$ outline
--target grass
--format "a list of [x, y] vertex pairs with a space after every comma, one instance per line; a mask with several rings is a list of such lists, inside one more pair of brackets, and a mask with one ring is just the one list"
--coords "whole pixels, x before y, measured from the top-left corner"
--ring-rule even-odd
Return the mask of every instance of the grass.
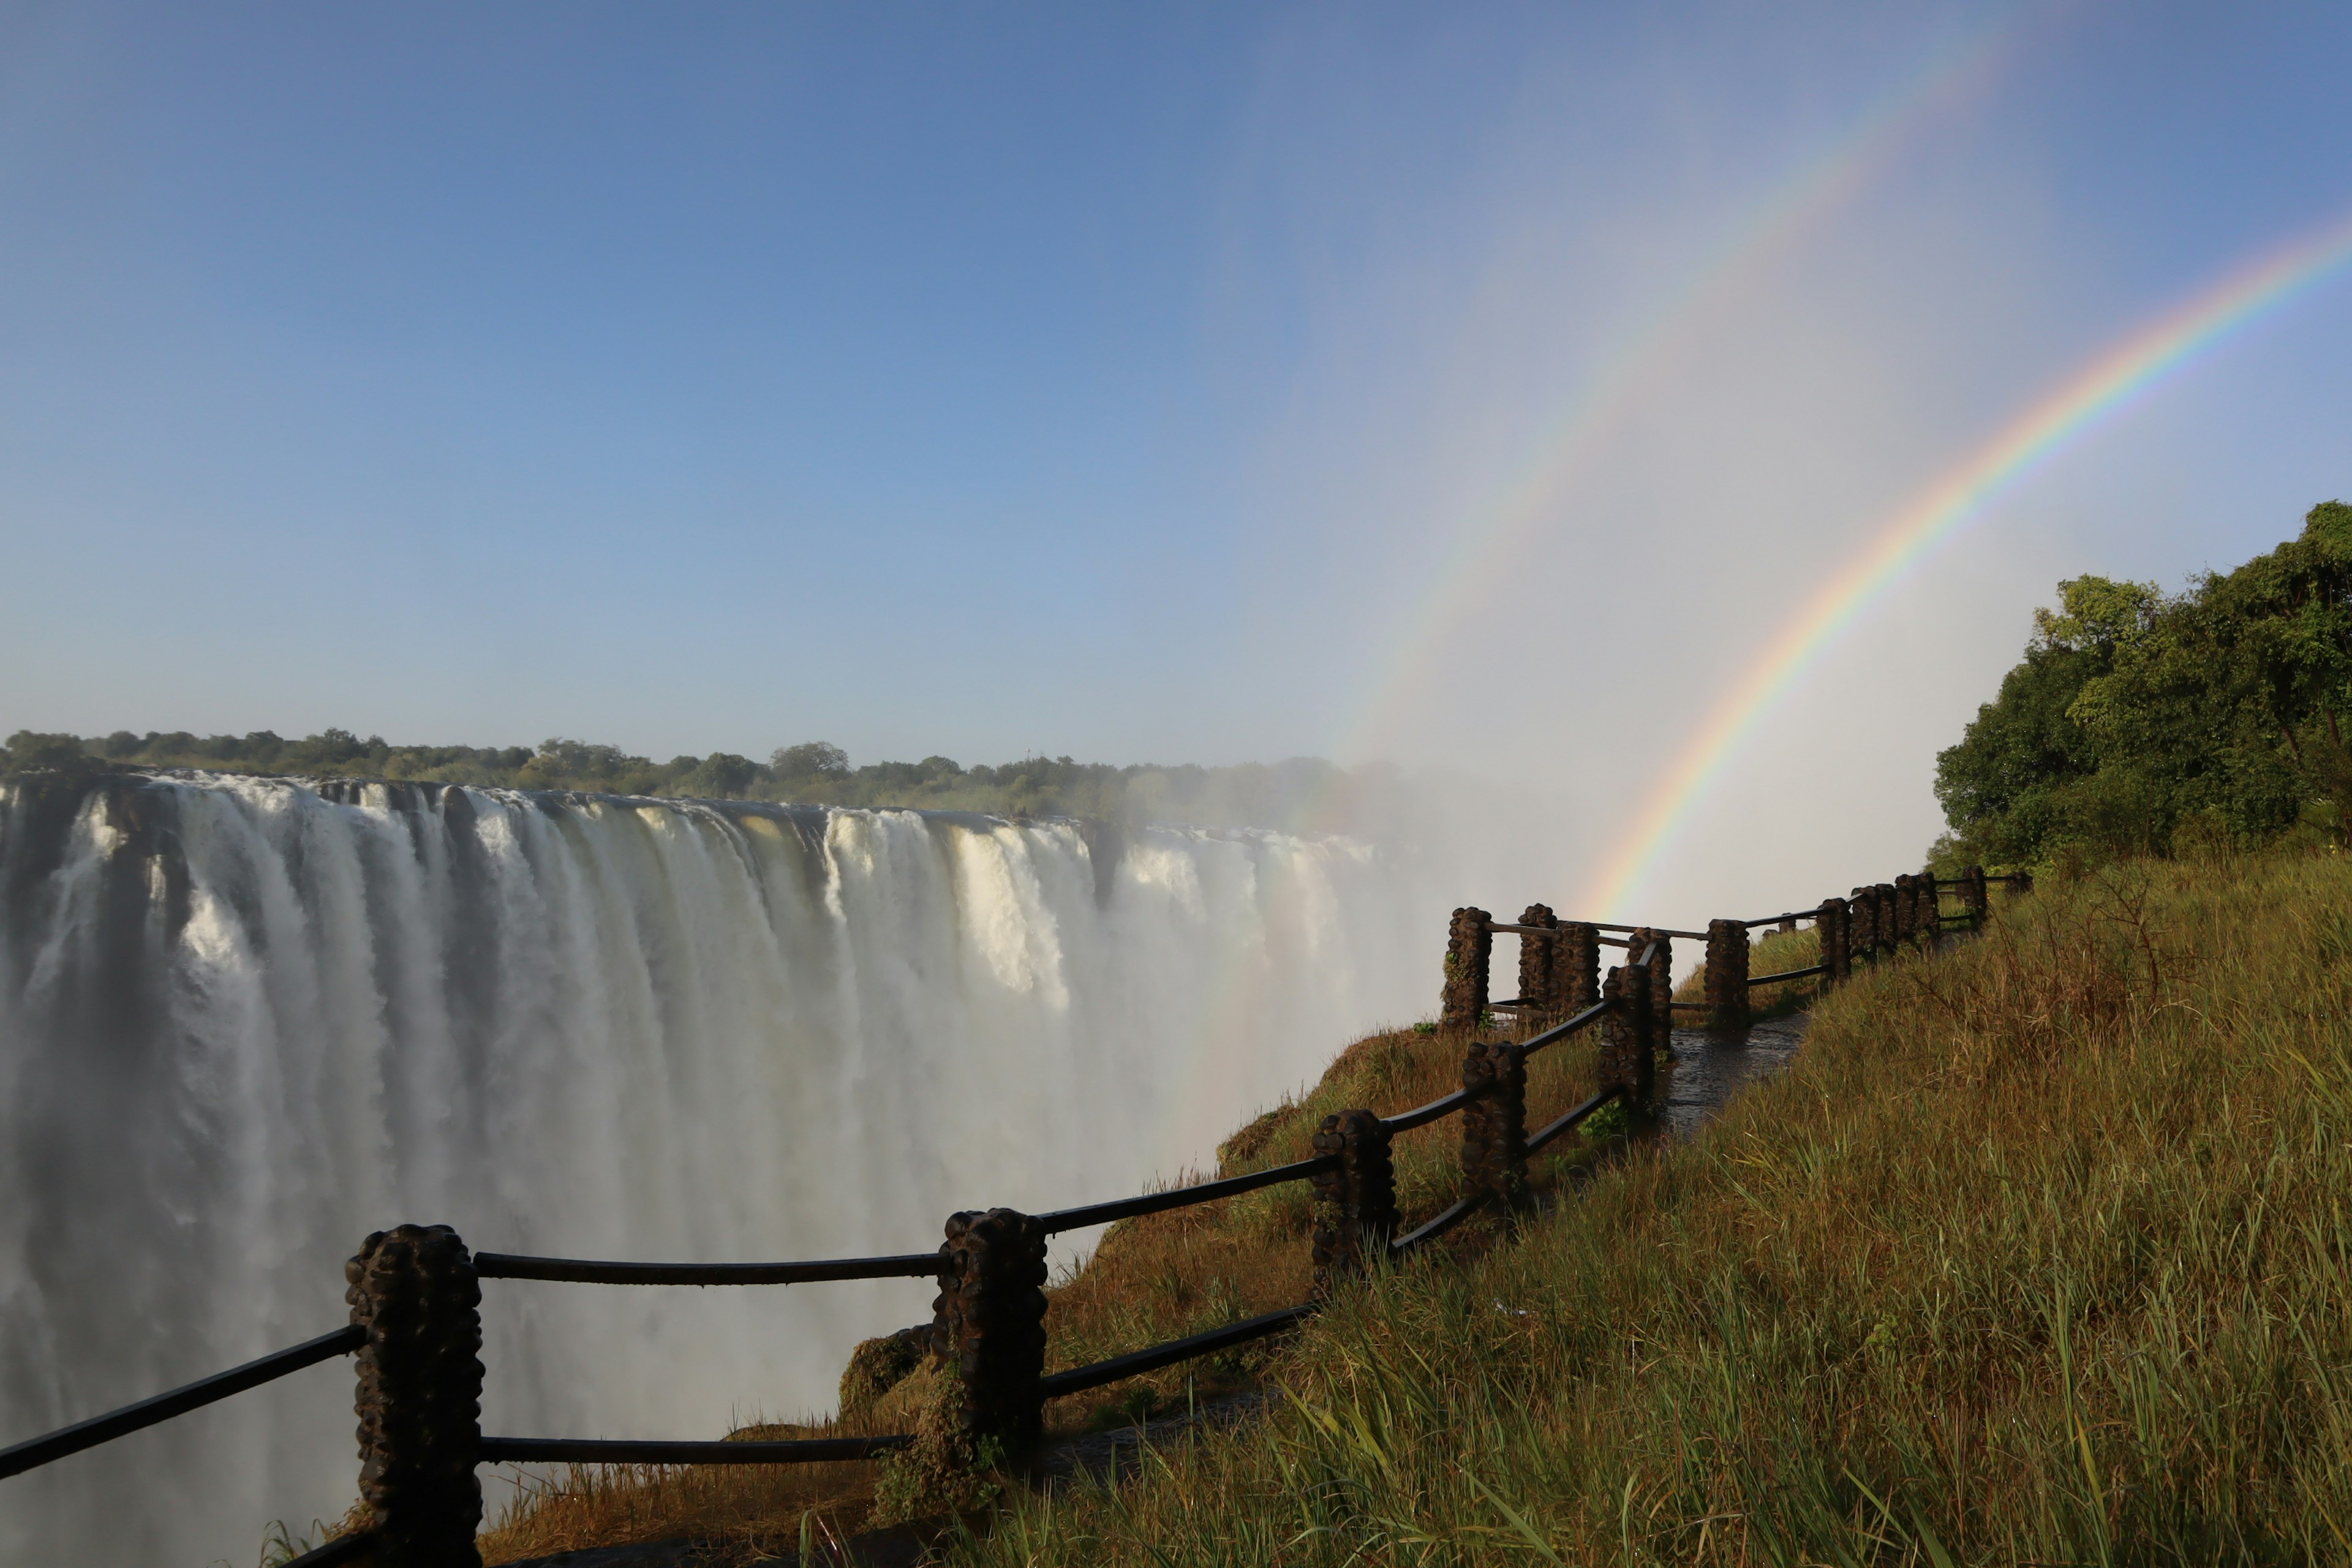
[[[1310, 1292], [1311, 1187], [1301, 1182], [1112, 1226], [1084, 1266], [1066, 1273], [1049, 1289], [1047, 1372], [1078, 1366], [1300, 1301]], [[588, 1547], [691, 1538], [709, 1543], [718, 1562], [744, 1562], [797, 1549], [804, 1526], [815, 1541], [851, 1535], [868, 1522], [877, 1467], [873, 1464], [801, 1467], [577, 1468], [530, 1484], [481, 1539], [485, 1563], [496, 1564]], [[1311, 1139], [1325, 1114], [1357, 1107], [1391, 1115], [1459, 1089], [1464, 1040], [1424, 1026], [1370, 1036], [1344, 1050], [1312, 1090], [1256, 1118], [1220, 1148], [1218, 1175], [1239, 1174], [1311, 1157]], [[1065, 1437], [1183, 1409], [1191, 1402], [1255, 1387], [1281, 1352], [1262, 1342], [1048, 1405], [1049, 1434]], [[1458, 1121], [1450, 1120], [1402, 1135], [1392, 1147], [1401, 1206], [1409, 1223], [1440, 1210], [1458, 1197]], [[1589, 1031], [1540, 1053], [1528, 1064], [1528, 1124], [1536, 1127], [1591, 1092], [1595, 1051]], [[910, 1429], [906, 1399], [888, 1399], [849, 1423], [745, 1426], [735, 1436], [783, 1437]], [[1593, 1152], [1570, 1135], [1530, 1164], [1531, 1186], [1539, 1194], [1558, 1188]], [[1450, 1234], [1439, 1248], [1455, 1258], [1476, 1256], [1506, 1233], [1481, 1220]]]
[[1882, 963], [1822, 1002], [1791, 1069], [1738, 1100], [1701, 1141], [1624, 1161], [1511, 1246], [1402, 1268], [1349, 1292], [1276, 1355], [1282, 1400], [1265, 1420], [1192, 1436], [1129, 1484], [1017, 1500], [985, 1538], [955, 1548], [965, 1563], [2066, 1563], [2352, 1562], [2352, 864], [2336, 857], [2117, 868], [2009, 906], [1979, 939], [1940, 959]]

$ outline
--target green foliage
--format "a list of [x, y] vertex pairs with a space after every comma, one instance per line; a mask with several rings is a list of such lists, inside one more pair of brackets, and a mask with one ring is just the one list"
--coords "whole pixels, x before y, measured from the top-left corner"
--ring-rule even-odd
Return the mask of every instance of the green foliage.
[[75, 736], [20, 731], [10, 736], [0, 754], [0, 776], [10, 776], [35, 772], [85, 773], [100, 766], [85, 749], [84, 742]]
[[2221, 838], [2250, 847], [2301, 831], [2323, 837], [2352, 819], [2352, 752], [2343, 742], [2339, 717], [2352, 707], [2352, 507], [2330, 501], [2311, 509], [2302, 535], [2225, 574], [2208, 574], [2169, 599], [2149, 585], [2085, 576], [2060, 584], [2062, 609], [2037, 611], [2033, 640], [1958, 744], [1939, 754], [1937, 791], [1955, 836], [1935, 851], [1939, 863], [2089, 865], [2128, 855], [2168, 852], [2188, 824], [2182, 852], [2210, 853]]
[[1176, 821], [1209, 825], [1379, 831], [1399, 794], [1393, 771], [1381, 763], [1349, 771], [1316, 758], [1223, 767], [1086, 764], [1065, 755], [967, 768], [942, 755], [853, 767], [843, 748], [820, 741], [778, 748], [764, 763], [728, 752], [656, 762], [613, 745], [556, 737], [535, 747], [395, 746], [378, 736], [332, 729], [293, 742], [264, 730], [243, 735], [116, 731], [102, 738], [17, 731], [0, 753], [0, 777], [35, 772], [89, 773], [112, 767], [180, 768], [312, 778], [365, 778], [679, 798], [779, 800], [859, 806], [966, 810], [1013, 816], [1073, 815], [1125, 823]]
[[1003, 1483], [995, 1478], [1006, 1460], [1002, 1446], [992, 1436], [975, 1440], [962, 1429], [957, 1415], [961, 1403], [961, 1384], [951, 1363], [940, 1362], [935, 1394], [917, 1420], [912, 1446], [883, 1458], [877, 1479], [871, 1527], [880, 1529], [949, 1514], [959, 1515], [986, 1507], [1003, 1494]]

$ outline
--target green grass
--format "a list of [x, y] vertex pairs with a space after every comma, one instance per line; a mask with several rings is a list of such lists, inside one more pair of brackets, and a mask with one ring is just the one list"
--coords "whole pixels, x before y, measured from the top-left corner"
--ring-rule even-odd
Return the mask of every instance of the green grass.
[[1923, 1563], [2352, 1562], [2352, 864], [2333, 857], [2204, 864], [2126, 866], [2016, 903], [1952, 955], [1881, 964], [1822, 1002], [1796, 1065], [1733, 1104], [1701, 1141], [1605, 1168], [1577, 1203], [1486, 1251], [1416, 1264], [1345, 1294], [1266, 1369], [1284, 1392], [1273, 1415], [1168, 1451], [1128, 1486], [1020, 1499], [960, 1559], [976, 1563]]

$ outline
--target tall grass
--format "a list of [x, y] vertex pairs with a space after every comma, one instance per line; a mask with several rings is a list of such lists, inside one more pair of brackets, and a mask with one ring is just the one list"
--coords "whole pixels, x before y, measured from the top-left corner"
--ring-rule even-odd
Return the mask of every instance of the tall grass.
[[1606, 1170], [1574, 1204], [1478, 1257], [1408, 1267], [1349, 1292], [1278, 1354], [1282, 1400], [1265, 1421], [1197, 1436], [1130, 1484], [1023, 1499], [959, 1555], [971, 1563], [1727, 1563], [2352, 1562], [2352, 865], [2337, 858], [2124, 867], [2014, 904], [1956, 953], [1877, 966], [1823, 1002], [1795, 1066], [1736, 1102], [1703, 1139]]

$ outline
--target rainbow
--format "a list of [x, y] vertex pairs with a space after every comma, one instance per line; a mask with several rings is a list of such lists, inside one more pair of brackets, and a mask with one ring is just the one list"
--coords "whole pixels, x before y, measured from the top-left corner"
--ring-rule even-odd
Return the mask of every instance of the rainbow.
[[1827, 649], [1899, 580], [2042, 461], [2238, 330], [2279, 308], [2352, 258], [2352, 214], [2254, 260], [2137, 329], [2038, 399], [1982, 447], [1911, 499], [1879, 529], [1871, 542], [1786, 623], [1740, 679], [1724, 692], [1646, 795], [1647, 803], [1575, 907], [1598, 913], [1621, 910], [1643, 887], [1700, 801], [1762, 719], [1809, 673]]
[[1523, 458], [1454, 533], [1426, 590], [1382, 651], [1355, 713], [1338, 727], [1334, 754], [1347, 759], [1378, 754], [1388, 737], [1384, 731], [1437, 665], [1432, 650], [1486, 599], [1495, 579], [1517, 554], [1514, 547], [1549, 520], [1563, 489], [1721, 309], [1735, 301], [1748, 284], [1889, 167], [1924, 126], [1982, 95], [2011, 51], [2019, 29], [2012, 24], [1950, 43], [1874, 101], [1827, 145], [1794, 166], [1750, 205], [1675, 288], [1542, 420]]

